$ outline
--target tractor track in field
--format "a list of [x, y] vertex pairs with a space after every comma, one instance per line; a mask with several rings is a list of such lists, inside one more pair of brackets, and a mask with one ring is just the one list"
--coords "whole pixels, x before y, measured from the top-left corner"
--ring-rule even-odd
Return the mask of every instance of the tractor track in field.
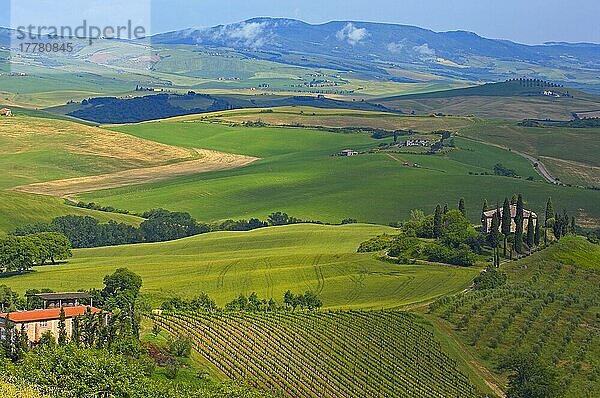
[[324, 288], [325, 281], [322, 269], [322, 265], [321, 267], [320, 262], [322, 255], [318, 255], [313, 261], [313, 266], [316, 274], [317, 280], [317, 288], [315, 293], [318, 295], [321, 294]]
[[219, 273], [218, 281], [217, 284], [217, 288], [222, 289], [224, 286], [224, 280], [227, 273], [236, 265], [240, 264], [241, 262], [240, 260], [236, 260], [226, 265]]
[[31, 184], [20, 186], [12, 189], [16, 191], [65, 198], [72, 198], [78, 194], [83, 193], [155, 182], [202, 173], [232, 169], [248, 165], [260, 159], [255, 157], [233, 154], [210, 150], [200, 149], [195, 149], [198, 158], [164, 165], [119, 171], [118, 172], [93, 176], [71, 178]]

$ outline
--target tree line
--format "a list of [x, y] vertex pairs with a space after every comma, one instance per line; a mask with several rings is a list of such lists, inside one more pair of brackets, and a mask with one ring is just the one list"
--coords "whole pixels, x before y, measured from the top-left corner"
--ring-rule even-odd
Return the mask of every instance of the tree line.
[[19, 272], [23, 272], [35, 265], [41, 266], [49, 263], [54, 264], [58, 261], [62, 261], [72, 256], [71, 247], [71, 243], [65, 235], [55, 232], [41, 232], [22, 236], [10, 236], [0, 239], [0, 273]]
[[23, 226], [16, 229], [12, 235], [19, 237], [35, 235], [51, 232], [62, 234], [70, 241], [73, 248], [85, 248], [149, 242], [158, 242], [174, 240], [197, 235], [213, 231], [247, 231], [270, 226], [276, 226], [300, 223], [313, 223], [324, 224], [319, 221], [306, 221], [291, 216], [283, 212], [275, 212], [269, 215], [266, 221], [255, 218], [248, 220], [227, 220], [217, 224], [206, 224], [197, 222], [188, 212], [173, 212], [163, 209], [153, 209], [142, 214], [143, 222], [138, 227], [125, 223], [119, 223], [111, 220], [106, 223], [102, 223], [93, 217], [69, 215], [55, 218], [49, 223], [41, 223]]
[[236, 312], [262, 312], [295, 311], [299, 308], [303, 310], [315, 310], [320, 308], [324, 305], [318, 295], [311, 291], [306, 291], [305, 293], [295, 294], [288, 290], [283, 296], [283, 306], [278, 304], [274, 298], [260, 298], [256, 292], [252, 292], [249, 296], [242, 294], [225, 304], [224, 308], [219, 308], [214, 301], [204, 292], [194, 298], [188, 300], [180, 298], [172, 298], [163, 302], [160, 309], [171, 311], [198, 311], [215, 312], [219, 311]]
[[359, 251], [381, 247], [387, 248], [387, 255], [403, 263], [411, 263], [418, 259], [462, 266], [469, 266], [474, 265], [477, 259], [477, 254], [481, 253], [485, 242], [481, 234], [469, 222], [464, 198], [460, 198], [457, 209], [450, 209], [447, 204], [443, 206], [437, 205], [433, 214], [426, 215], [422, 210], [412, 210], [411, 219], [395, 225], [400, 229], [400, 234], [392, 238], [385, 236], [378, 238], [377, 242], [365, 242], [359, 247]]

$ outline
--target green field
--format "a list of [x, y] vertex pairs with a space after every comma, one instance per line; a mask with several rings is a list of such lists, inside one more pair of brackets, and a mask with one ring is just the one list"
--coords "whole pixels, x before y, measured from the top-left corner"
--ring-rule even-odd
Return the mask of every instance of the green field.
[[[523, 193], [533, 209], [542, 209], [548, 196], [553, 196], [558, 207], [595, 223], [600, 217], [600, 192], [558, 187], [542, 182], [526, 159], [498, 148], [456, 139], [458, 148], [444, 155], [432, 156], [404, 154], [376, 153], [347, 158], [331, 156], [343, 149], [369, 150], [377, 147], [382, 140], [373, 140], [366, 134], [344, 134], [293, 128], [252, 128], [189, 120], [168, 120], [156, 122], [114, 127], [116, 130], [151, 140], [184, 147], [197, 147], [256, 156], [263, 159], [242, 169], [184, 177], [162, 182], [83, 194], [81, 199], [136, 211], [157, 207], [188, 211], [198, 219], [208, 221], [232, 218], [265, 217], [273, 211], [283, 211], [304, 219], [338, 222], [343, 218], [352, 217], [360, 221], [385, 224], [407, 218], [411, 209], [420, 208], [431, 213], [437, 204], [447, 202], [454, 207], [461, 197], [465, 197], [472, 222], [478, 222], [483, 198], [493, 203], [517, 192]], [[493, 167], [498, 162], [515, 169], [524, 178], [518, 179], [468, 174], [493, 173]], [[531, 176], [535, 181], [526, 181]]]
[[167, 146], [73, 122], [44, 117], [34, 112], [34, 116], [22, 114], [19, 110], [16, 116], [3, 120], [0, 126], [0, 234], [12, 231], [15, 227], [36, 222], [47, 222], [55, 217], [68, 214], [91, 215], [103, 221], [111, 219], [139, 224], [140, 219], [136, 217], [94, 212], [65, 205], [62, 200], [50, 197], [12, 191], [16, 187], [27, 184], [74, 177], [79, 177], [112, 172], [140, 167], [165, 164], [173, 161], [184, 160], [191, 155], [188, 149]]
[[459, 116], [474, 115], [480, 118], [513, 120], [534, 119], [571, 120], [573, 111], [596, 110], [600, 108], [600, 96], [568, 88], [549, 88], [556, 91], [568, 91], [573, 97], [554, 98], [541, 95], [544, 88], [540, 86], [528, 87], [522, 86], [517, 82], [503, 82], [458, 89], [422, 93], [383, 98], [377, 102], [387, 107], [409, 113], [414, 111], [418, 114], [440, 113]]
[[491, 380], [500, 387], [506, 387], [506, 374], [493, 371], [505, 354], [522, 350], [532, 350], [540, 355], [542, 359], [556, 369], [569, 397], [591, 397], [600, 394], [599, 372], [600, 342], [597, 331], [600, 326], [598, 295], [600, 283], [599, 274], [600, 246], [589, 243], [584, 238], [568, 237], [547, 249], [532, 256], [508, 265], [503, 269], [509, 276], [508, 285], [494, 289], [469, 291], [454, 297], [442, 299], [430, 306], [431, 314], [427, 314], [442, 331], [458, 341], [458, 345], [464, 352], [462, 356], [473, 355], [486, 368], [492, 370]]
[[221, 305], [243, 293], [247, 295], [255, 291], [262, 297], [272, 297], [281, 302], [285, 290], [300, 291], [312, 290], [319, 294], [327, 308], [391, 308], [434, 299], [442, 295], [459, 291], [467, 287], [478, 271], [474, 269], [434, 265], [395, 265], [376, 260], [372, 254], [357, 254], [356, 249], [362, 241], [385, 232], [393, 232], [392, 228], [366, 225], [332, 226], [297, 225], [262, 229], [249, 232], [220, 232], [164, 243], [76, 250], [72, 259], [65, 265], [36, 268], [34, 273], [5, 279], [1, 282], [23, 293], [28, 288], [48, 288], [59, 291], [69, 291], [101, 287], [103, 276], [120, 267], [126, 267], [141, 275], [144, 282], [142, 293], [156, 304], [162, 299], [175, 296], [191, 297], [205, 291]]
[[471, 126], [474, 122], [472, 118], [462, 117], [441, 117], [400, 115], [395, 113], [367, 111], [317, 108], [300, 106], [289, 107], [285, 106], [265, 109], [246, 109], [211, 113], [203, 115], [192, 115], [179, 117], [174, 119], [180, 121], [189, 121], [206, 119], [237, 123], [260, 121], [269, 125], [318, 127], [337, 128], [365, 128], [382, 129], [390, 131], [399, 130], [413, 130], [418, 132], [427, 133], [442, 130], [454, 131]]
[[537, 128], [520, 126], [515, 122], [508, 121], [475, 119], [472, 125], [460, 130], [465, 136], [499, 145], [536, 156], [546, 165], [551, 173], [561, 179], [564, 183], [585, 186], [600, 186], [600, 144], [598, 140], [600, 129], [596, 128], [577, 128], [551, 127]]
[[134, 225], [139, 225], [143, 220], [135, 216], [103, 212], [85, 209], [67, 205], [60, 199], [38, 195], [0, 190], [0, 236], [13, 231], [20, 226], [42, 222], [50, 222], [53, 218], [66, 215], [70, 215], [91, 216], [103, 222], [111, 220], [122, 222]]

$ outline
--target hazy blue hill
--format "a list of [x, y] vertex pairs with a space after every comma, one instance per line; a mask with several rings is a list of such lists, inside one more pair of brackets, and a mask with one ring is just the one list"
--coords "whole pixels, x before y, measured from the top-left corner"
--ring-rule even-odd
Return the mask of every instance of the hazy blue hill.
[[291, 19], [255, 18], [243, 22], [203, 29], [179, 31], [154, 36], [153, 41], [159, 43], [197, 44], [201, 45], [232, 48], [242, 51], [253, 51], [318, 54], [328, 56], [336, 55], [357, 60], [364, 59], [379, 60], [391, 62], [424, 62], [439, 58], [443, 58], [461, 65], [467, 65], [471, 57], [485, 57], [509, 61], [564, 65], [568, 63], [579, 64], [586, 64], [597, 69], [600, 64], [600, 45], [592, 44], [575, 45], [564, 43], [552, 43], [535, 46], [529, 46], [508, 41], [483, 38], [474, 33], [462, 31], [444, 32], [437, 32], [412, 26], [348, 21], [338, 21], [317, 25], [313, 25]]
[[0, 47], [8, 47], [10, 44], [11, 39], [10, 38], [11, 32], [9, 29], [0, 27]]

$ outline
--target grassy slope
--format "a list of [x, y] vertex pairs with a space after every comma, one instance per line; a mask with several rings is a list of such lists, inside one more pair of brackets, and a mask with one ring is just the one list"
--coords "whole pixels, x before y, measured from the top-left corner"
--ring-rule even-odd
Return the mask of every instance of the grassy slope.
[[317, 127], [330, 127], [334, 128], [349, 127], [360, 127], [377, 128], [389, 130], [413, 130], [421, 132], [430, 132], [445, 129], [452, 131], [470, 126], [473, 122], [471, 118], [461, 117], [404, 116], [392, 113], [365, 111], [315, 108], [311, 107], [279, 107], [275, 108], [269, 108], [267, 113], [261, 109], [246, 109], [212, 113], [199, 116], [195, 115], [181, 117], [176, 120], [195, 120], [207, 118], [240, 123], [250, 121], [260, 121], [272, 125], [298, 125]]
[[170, 150], [173, 149], [172, 157], [187, 156], [189, 150], [167, 147], [135, 138], [135, 144], [128, 143], [132, 137], [127, 135], [116, 136], [111, 132], [106, 136], [106, 131], [64, 120], [55, 120], [35, 111], [31, 116], [18, 109], [16, 116], [4, 120], [0, 126], [0, 234], [12, 231], [16, 226], [43, 221], [48, 221], [57, 216], [69, 214], [92, 215], [103, 221], [110, 219], [138, 224], [139, 218], [106, 213], [93, 212], [64, 205], [63, 200], [11, 191], [10, 189], [20, 185], [50, 180], [104, 173], [156, 164], [161, 159], [165, 164], [170, 158]]
[[232, 232], [214, 233], [172, 242], [81, 250], [77, 250], [68, 264], [54, 267], [40, 267], [30, 274], [5, 279], [1, 282], [23, 293], [26, 289], [47, 287], [61, 292], [102, 286], [102, 277], [120, 267], [127, 267], [141, 275], [144, 281], [143, 293], [151, 298], [155, 304], [162, 298], [178, 295], [190, 297], [204, 290], [221, 305], [242, 293], [248, 294], [255, 290], [261, 297], [273, 297], [279, 301], [286, 290], [301, 291], [312, 290], [320, 294], [326, 306], [330, 308], [389, 308], [432, 299], [441, 295], [462, 290], [469, 285], [477, 270], [442, 266], [406, 266], [389, 264], [375, 260], [371, 254], [356, 254], [356, 248], [360, 242], [383, 232], [392, 232], [392, 228], [369, 225], [331, 226], [298, 225], [263, 229], [250, 232], [236, 233]]
[[566, 88], [548, 88], [554, 91], [568, 91], [574, 98], [558, 98], [541, 96], [544, 87], [523, 87], [517, 82], [504, 82], [450, 90], [383, 98], [378, 102], [393, 109], [398, 109], [408, 113], [413, 110], [418, 113], [425, 113], [440, 112], [451, 115], [475, 115], [486, 118], [497, 118], [515, 120], [521, 120], [525, 118], [567, 120], [572, 118], [571, 112], [582, 110], [596, 110], [600, 108], [600, 97], [579, 91]]
[[[543, 359], [557, 369], [570, 397], [597, 396], [600, 392], [598, 374], [600, 353], [599, 336], [594, 332], [600, 325], [598, 298], [600, 282], [600, 246], [591, 244], [582, 238], [568, 237], [548, 249], [506, 266], [505, 270], [509, 276], [509, 288], [495, 291], [471, 292], [458, 296], [426, 316], [459, 347], [475, 368], [483, 366], [491, 370], [486, 377], [502, 387], [506, 382], [506, 375], [493, 370], [502, 356], [512, 351], [539, 349]], [[490, 318], [485, 318], [497, 304], [497, 309]], [[541, 308], [539, 315], [534, 315], [533, 308]], [[462, 320], [466, 319], [465, 325], [458, 326]], [[475, 302], [478, 306], [472, 311]]]
[[63, 200], [44, 196], [6, 191], [0, 191], [0, 235], [13, 231], [16, 227], [28, 224], [51, 221], [55, 217], [66, 215], [72, 215], [91, 216], [103, 222], [110, 220], [114, 220], [118, 222], [123, 222], [134, 225], [138, 225], [143, 221], [139, 217], [89, 210], [66, 205]]
[[[374, 154], [345, 158], [330, 156], [345, 148], [366, 149], [375, 147], [380, 143], [362, 134], [339, 134], [301, 129], [232, 127], [215, 124], [182, 120], [157, 122], [115, 127], [120, 131], [153, 140], [180, 146], [199, 147], [257, 156], [264, 159], [242, 169], [194, 176], [158, 183], [80, 195], [87, 201], [95, 201], [136, 211], [159, 206], [188, 211], [201, 220], [209, 220], [255, 216], [264, 218], [269, 212], [282, 210], [301, 218], [337, 222], [346, 217], [353, 217], [364, 222], [386, 223], [406, 218], [412, 208], [422, 208], [431, 212], [437, 203], [446, 201], [452, 206], [464, 195], [474, 223], [478, 220], [483, 197], [492, 203], [516, 192], [523, 192], [534, 209], [542, 209], [548, 196], [554, 197], [557, 204], [577, 215], [582, 208], [588, 215], [600, 217], [600, 193], [552, 186], [546, 183], [489, 176], [470, 176], [468, 172], [492, 172], [493, 165], [499, 162], [517, 170], [525, 177], [533, 176], [540, 180], [526, 160], [514, 154], [485, 145], [457, 140], [457, 144], [463, 148], [444, 156], [426, 156], [402, 154]], [[421, 164], [422, 168], [402, 166], [404, 161]]]
[[589, 128], [585, 129], [552, 127], [542, 128], [530, 128], [518, 126], [516, 122], [476, 119], [474, 124], [459, 131], [466, 136], [507, 147], [536, 156], [540, 157], [549, 170], [566, 183], [580, 184], [586, 186], [600, 186], [600, 145], [598, 139], [600, 129]]

